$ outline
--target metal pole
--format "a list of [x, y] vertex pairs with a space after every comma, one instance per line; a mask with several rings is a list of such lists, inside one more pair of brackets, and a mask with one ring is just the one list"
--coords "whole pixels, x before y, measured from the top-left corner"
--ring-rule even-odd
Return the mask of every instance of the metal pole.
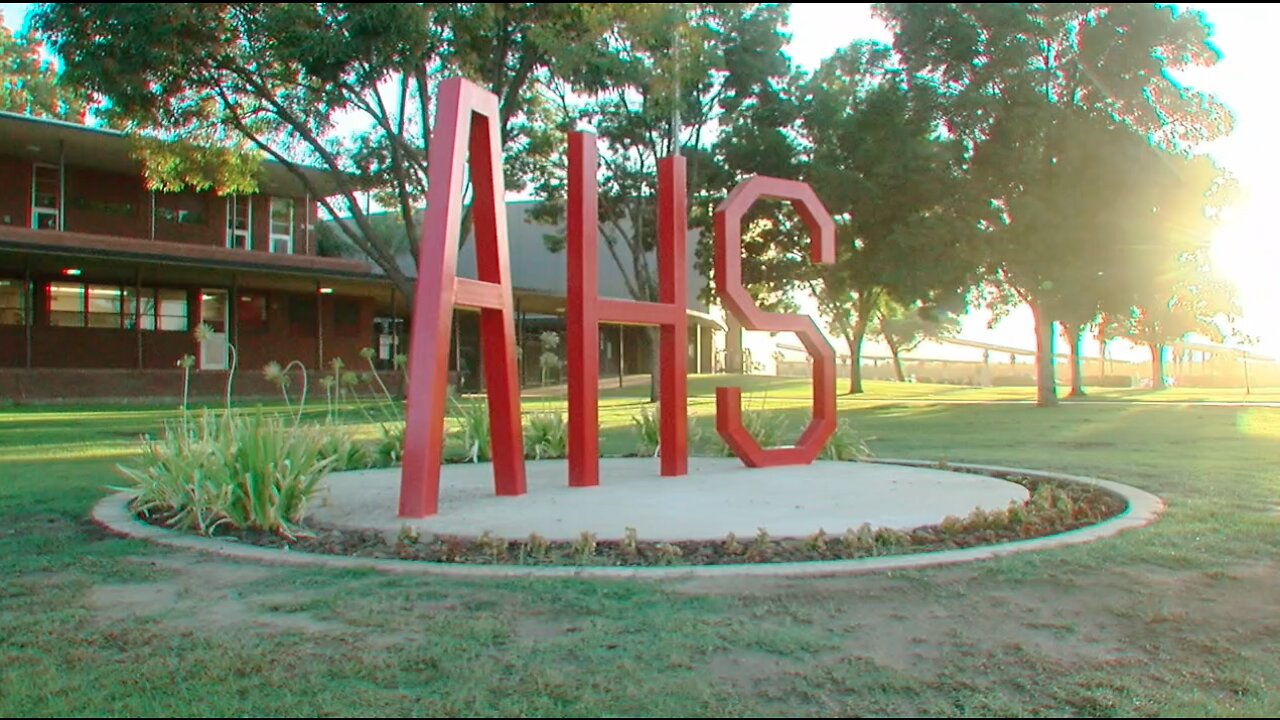
[[309, 192], [305, 194], [304, 219], [304, 254], [313, 254], [311, 248], [312, 204]]
[[624, 343], [625, 329], [625, 325], [618, 325], [619, 351], [618, 385], [621, 389], [624, 385], [625, 370], [624, 368], [625, 362], [625, 347]]
[[65, 231], [65, 206], [66, 202], [65, 163], [65, 141], [59, 140], [59, 183], [58, 214], [58, 230]]

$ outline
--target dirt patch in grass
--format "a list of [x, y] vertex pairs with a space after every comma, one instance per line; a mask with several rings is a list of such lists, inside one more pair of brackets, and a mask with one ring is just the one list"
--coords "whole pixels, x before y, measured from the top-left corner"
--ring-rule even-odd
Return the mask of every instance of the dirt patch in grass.
[[134, 618], [152, 619], [176, 630], [217, 631], [250, 626], [272, 631], [291, 631], [307, 633], [331, 633], [351, 630], [347, 625], [319, 620], [300, 608], [306, 595], [298, 593], [262, 594], [251, 591], [255, 585], [279, 575], [279, 569], [199, 557], [179, 556], [159, 559], [134, 557], [133, 561], [162, 571], [164, 578], [153, 582], [96, 584], [89, 589], [87, 604], [97, 622], [109, 624]]

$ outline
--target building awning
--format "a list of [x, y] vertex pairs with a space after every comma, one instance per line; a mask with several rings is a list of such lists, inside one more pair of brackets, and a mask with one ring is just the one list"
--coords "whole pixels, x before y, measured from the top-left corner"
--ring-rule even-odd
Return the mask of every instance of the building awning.
[[78, 258], [143, 261], [175, 266], [236, 270], [266, 271], [279, 274], [310, 276], [320, 278], [346, 278], [385, 283], [385, 277], [374, 274], [368, 263], [350, 259], [248, 251], [214, 246], [177, 243], [82, 233], [39, 230], [15, 226], [0, 226], [0, 248], [31, 255]]

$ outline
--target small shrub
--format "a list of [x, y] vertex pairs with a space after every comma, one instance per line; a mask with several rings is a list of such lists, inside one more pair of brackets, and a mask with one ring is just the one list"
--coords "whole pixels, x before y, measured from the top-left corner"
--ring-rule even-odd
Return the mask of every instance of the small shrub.
[[524, 449], [526, 458], [535, 459], [553, 459], [567, 457], [567, 426], [563, 414], [556, 412], [541, 412], [529, 415], [526, 419], [524, 427]]
[[852, 422], [843, 419], [837, 425], [834, 432], [824, 445], [819, 455], [821, 459], [841, 461], [857, 461], [870, 457], [871, 453], [865, 442], [854, 429]]
[[206, 411], [194, 422], [168, 423], [159, 439], [145, 441], [139, 461], [117, 467], [135, 496], [132, 507], [143, 516], [161, 516], [168, 525], [209, 535], [220, 528], [264, 531], [293, 538], [304, 515], [306, 503], [315, 494], [319, 482], [340, 460], [332, 453], [334, 438], [313, 428], [295, 427], [269, 415], [231, 412], [216, 414]]
[[657, 455], [659, 444], [659, 428], [657, 415], [646, 407], [641, 409], [640, 413], [631, 418], [632, 426], [636, 433], [636, 447], [635, 456], [650, 457]]
[[403, 457], [405, 432], [405, 422], [394, 422], [379, 425], [379, 437], [371, 452], [374, 464], [379, 467], [388, 467], [400, 463]]
[[597, 547], [597, 540], [595, 535], [584, 530], [572, 544], [572, 553], [575, 561], [579, 564], [588, 564], [595, 558]]
[[484, 402], [461, 402], [453, 400], [455, 420], [458, 438], [462, 445], [464, 461], [469, 462], [489, 461], [490, 457], [490, 431], [488, 409]]
[[320, 456], [333, 458], [332, 471], [360, 470], [370, 468], [375, 464], [368, 447], [356, 440], [349, 431], [339, 426], [329, 426], [307, 427], [306, 432], [316, 433], [322, 438], [318, 450]]

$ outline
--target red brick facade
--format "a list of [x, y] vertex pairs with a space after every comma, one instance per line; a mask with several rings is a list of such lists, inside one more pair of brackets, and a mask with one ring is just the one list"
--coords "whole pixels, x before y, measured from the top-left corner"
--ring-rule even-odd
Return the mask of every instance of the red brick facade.
[[[362, 262], [318, 256], [315, 239], [316, 202], [288, 191], [277, 176], [272, 192], [236, 198], [250, 207], [250, 249], [227, 247], [228, 199], [210, 192], [152, 193], [140, 174], [119, 171], [134, 163], [121, 148], [96, 156], [102, 167], [80, 166], [69, 148], [65, 163], [44, 171], [42, 188], [56, 187], [61, 216], [39, 229], [33, 228], [33, 185], [39, 164], [49, 165], [47, 139], [0, 148], [0, 400], [31, 401], [173, 397], [181, 393], [181, 372], [176, 365], [185, 354], [201, 359], [201, 348], [192, 331], [201, 323], [202, 296], [226, 297], [225, 336], [237, 352], [237, 395], [273, 395], [277, 389], [261, 380], [264, 364], [299, 360], [313, 372], [339, 357], [349, 369], [368, 369], [360, 349], [377, 346], [374, 317], [390, 303], [390, 285]], [[292, 200], [292, 252], [272, 252], [272, 199]], [[227, 372], [200, 368], [198, 359], [192, 394], [220, 395]], [[83, 129], [50, 127], [65, 134], [67, 143], [86, 142]], [[0, 119], [25, 132], [39, 121]], [[160, 291], [174, 316], [162, 317]], [[41, 158], [23, 157], [23, 151], [47, 153]]]

